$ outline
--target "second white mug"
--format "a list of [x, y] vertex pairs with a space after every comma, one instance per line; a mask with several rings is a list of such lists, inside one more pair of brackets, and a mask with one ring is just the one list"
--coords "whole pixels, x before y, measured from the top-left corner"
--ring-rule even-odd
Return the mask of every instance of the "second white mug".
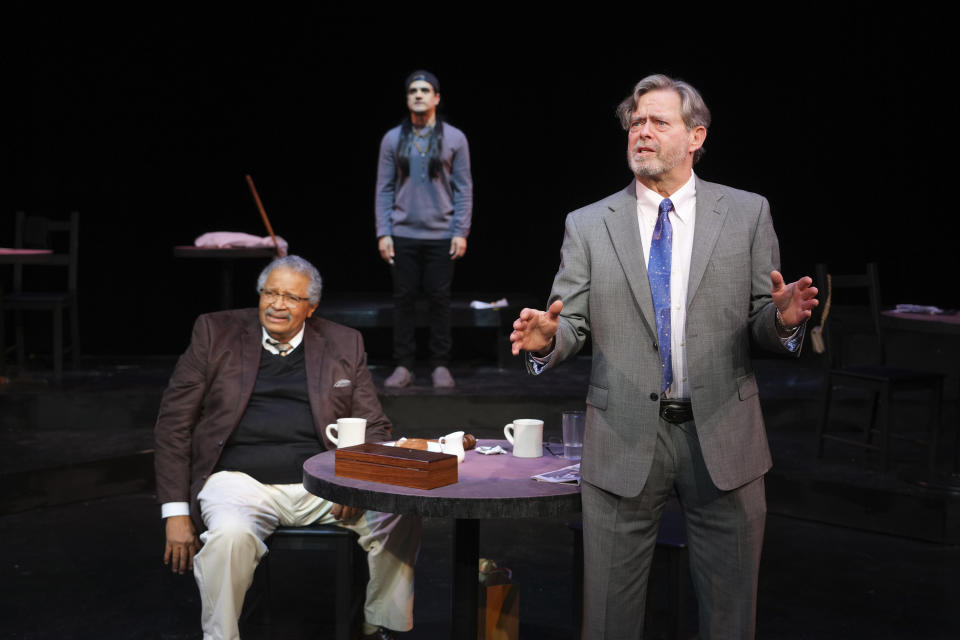
[[328, 424], [326, 428], [326, 435], [338, 448], [342, 448], [364, 443], [365, 437], [366, 419], [360, 418], [339, 418], [336, 424]]
[[457, 456], [459, 462], [463, 462], [465, 458], [465, 452], [463, 442], [464, 431], [457, 431], [439, 438], [439, 443], [441, 447], [441, 452]]
[[504, 430], [505, 437], [513, 446], [513, 455], [517, 457], [532, 458], [543, 456], [542, 443], [543, 421], [538, 419], [516, 419], [512, 423], [505, 425]]

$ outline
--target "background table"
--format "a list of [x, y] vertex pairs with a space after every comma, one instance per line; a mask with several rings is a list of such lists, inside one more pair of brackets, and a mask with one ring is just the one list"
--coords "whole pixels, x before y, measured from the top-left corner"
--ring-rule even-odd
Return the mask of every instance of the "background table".
[[0, 248], [0, 264], [47, 264], [55, 262], [57, 258], [51, 250], [35, 249]]
[[220, 248], [198, 247], [190, 245], [174, 246], [173, 252], [174, 258], [214, 259], [220, 262], [220, 279], [221, 309], [233, 309], [233, 287], [234, 261], [240, 259], [263, 259], [270, 260], [278, 255], [274, 247], [232, 247]]
[[914, 480], [931, 487], [960, 492], [960, 313], [940, 314], [908, 313], [890, 310], [881, 312], [880, 321], [884, 331], [887, 347], [888, 361], [900, 365], [937, 371], [947, 374], [948, 382], [945, 396], [954, 400], [956, 407], [956, 418], [952, 425], [953, 447], [951, 468], [932, 477], [925, 477]]
[[[453, 581], [451, 637], [475, 640], [477, 635], [479, 520], [493, 518], [549, 517], [580, 511], [580, 490], [578, 485], [546, 483], [533, 480], [531, 476], [567, 466], [572, 462], [548, 453], [539, 458], [516, 458], [511, 455], [483, 455], [471, 449], [458, 469], [459, 482], [429, 491], [335, 476], [335, 452], [329, 451], [310, 458], [304, 465], [304, 485], [311, 493], [337, 503], [373, 510], [433, 517], [454, 517]], [[478, 446], [499, 445], [510, 452], [511, 446], [504, 440], [478, 440]]]
[[899, 312], [892, 310], [881, 312], [881, 323], [886, 330], [900, 330], [914, 332], [935, 333], [945, 335], [960, 335], [960, 314], [956, 313], [944, 314], [931, 314]]

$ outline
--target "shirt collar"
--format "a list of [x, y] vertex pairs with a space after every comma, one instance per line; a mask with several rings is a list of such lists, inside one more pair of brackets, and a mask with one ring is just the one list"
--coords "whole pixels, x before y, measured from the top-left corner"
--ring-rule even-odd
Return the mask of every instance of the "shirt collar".
[[[261, 340], [263, 347], [275, 355], [279, 355], [279, 351], [267, 340], [274, 340], [269, 334], [265, 328], [261, 326], [262, 334], [262, 338]], [[297, 348], [301, 343], [303, 339], [305, 328], [305, 323], [296, 335], [289, 340], [291, 351]]]
[[[674, 212], [683, 222], [686, 214], [695, 210], [693, 206], [696, 196], [696, 175], [691, 171], [691, 177], [669, 197], [674, 206]], [[640, 182], [636, 180], [636, 193], [639, 207], [658, 211], [660, 202], [665, 198], [658, 193], [649, 189]]]

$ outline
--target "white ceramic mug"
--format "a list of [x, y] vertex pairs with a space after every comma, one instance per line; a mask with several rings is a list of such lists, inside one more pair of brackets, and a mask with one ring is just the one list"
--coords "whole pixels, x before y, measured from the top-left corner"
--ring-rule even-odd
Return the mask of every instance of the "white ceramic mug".
[[464, 431], [456, 431], [438, 439], [441, 447], [441, 452], [444, 453], [457, 456], [458, 462], [462, 463], [465, 458], [465, 452], [463, 442]]
[[513, 455], [517, 457], [532, 458], [543, 456], [542, 445], [543, 421], [536, 419], [516, 419], [511, 423], [504, 426], [504, 433], [506, 438], [513, 446]]
[[328, 424], [326, 428], [326, 435], [338, 448], [342, 448], [364, 443], [365, 437], [366, 419], [360, 418], [339, 418], [336, 424]]

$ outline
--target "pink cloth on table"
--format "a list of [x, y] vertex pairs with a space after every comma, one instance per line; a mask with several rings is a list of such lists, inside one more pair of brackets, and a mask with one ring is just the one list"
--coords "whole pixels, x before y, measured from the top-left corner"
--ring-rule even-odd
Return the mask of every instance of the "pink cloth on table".
[[[218, 231], [220, 232], [207, 232], [196, 238], [194, 246], [206, 248], [251, 247], [253, 248], [260, 247], [274, 248], [274, 241], [270, 236], [260, 237], [240, 232]], [[275, 236], [282, 255], [287, 255], [288, 249], [288, 244], [281, 236]]]

